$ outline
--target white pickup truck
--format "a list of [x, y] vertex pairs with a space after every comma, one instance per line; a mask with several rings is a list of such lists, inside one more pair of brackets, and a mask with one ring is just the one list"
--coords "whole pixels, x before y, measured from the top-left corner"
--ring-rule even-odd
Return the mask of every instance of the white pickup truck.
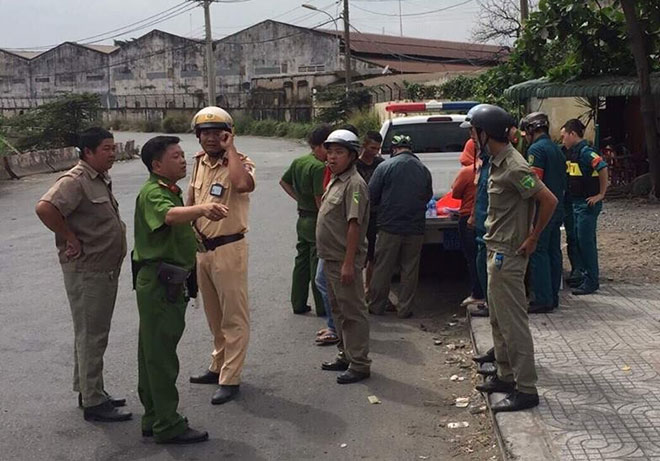
[[[431, 172], [433, 184], [434, 197], [438, 198], [443, 196], [450, 191], [453, 182], [461, 167], [459, 158], [465, 144], [469, 137], [469, 130], [458, 127], [465, 119], [465, 115], [441, 114], [437, 115], [412, 116], [392, 118], [384, 122], [380, 132], [383, 138], [381, 153], [386, 157], [391, 154], [391, 141], [393, 136], [397, 134], [405, 134], [411, 136], [413, 143], [413, 151], [427, 167]], [[458, 233], [458, 222], [455, 218], [427, 218], [424, 244], [442, 244], [445, 250], [455, 251], [460, 248]], [[463, 103], [467, 107], [453, 110], [467, 110], [476, 103]]]

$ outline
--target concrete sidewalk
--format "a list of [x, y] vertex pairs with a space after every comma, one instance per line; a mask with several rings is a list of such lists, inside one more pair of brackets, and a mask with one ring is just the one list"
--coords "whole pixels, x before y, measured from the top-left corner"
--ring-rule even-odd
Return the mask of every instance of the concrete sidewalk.
[[[536, 360], [539, 382], [540, 406], [530, 411], [495, 415], [494, 424], [506, 459], [537, 460], [555, 459], [568, 460], [660, 460], [660, 332], [660, 288], [654, 286], [603, 285], [598, 294], [576, 298], [567, 290], [561, 293], [560, 309], [551, 314], [530, 315], [530, 324], [535, 343]], [[476, 352], [483, 352], [493, 345], [487, 318], [472, 318], [470, 323]], [[494, 394], [490, 401], [498, 401], [504, 395]]]

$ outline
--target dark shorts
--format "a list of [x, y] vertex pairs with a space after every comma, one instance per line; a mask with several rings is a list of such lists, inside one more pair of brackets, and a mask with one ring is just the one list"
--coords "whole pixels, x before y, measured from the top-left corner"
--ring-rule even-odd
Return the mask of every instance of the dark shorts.
[[368, 244], [366, 259], [367, 261], [372, 262], [374, 261], [375, 253], [375, 247], [377, 232], [377, 224], [375, 216], [371, 216], [370, 219], [366, 235]]

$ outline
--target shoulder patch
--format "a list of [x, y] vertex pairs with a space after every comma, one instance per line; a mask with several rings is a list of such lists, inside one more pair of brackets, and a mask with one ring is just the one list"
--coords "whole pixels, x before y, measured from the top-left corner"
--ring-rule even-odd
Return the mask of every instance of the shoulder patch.
[[535, 157], [534, 155], [528, 155], [528, 161], [530, 165], [534, 163]]
[[529, 190], [535, 187], [537, 183], [536, 180], [533, 175], [529, 174], [523, 177], [520, 181], [521, 186], [525, 189]]
[[353, 194], [352, 198], [354, 203], [359, 204], [360, 196], [360, 192], [358, 191], [354, 191]]

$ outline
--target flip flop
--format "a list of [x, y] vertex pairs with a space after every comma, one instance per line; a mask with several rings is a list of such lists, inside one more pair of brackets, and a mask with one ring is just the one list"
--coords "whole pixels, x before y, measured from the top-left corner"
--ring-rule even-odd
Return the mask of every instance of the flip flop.
[[337, 344], [339, 341], [339, 339], [335, 332], [330, 332], [318, 337], [316, 340], [316, 345], [319, 346], [324, 346]]
[[317, 337], [322, 336], [330, 332], [331, 332], [331, 330], [327, 328], [320, 329], [322, 330], [317, 331], [316, 335]]

